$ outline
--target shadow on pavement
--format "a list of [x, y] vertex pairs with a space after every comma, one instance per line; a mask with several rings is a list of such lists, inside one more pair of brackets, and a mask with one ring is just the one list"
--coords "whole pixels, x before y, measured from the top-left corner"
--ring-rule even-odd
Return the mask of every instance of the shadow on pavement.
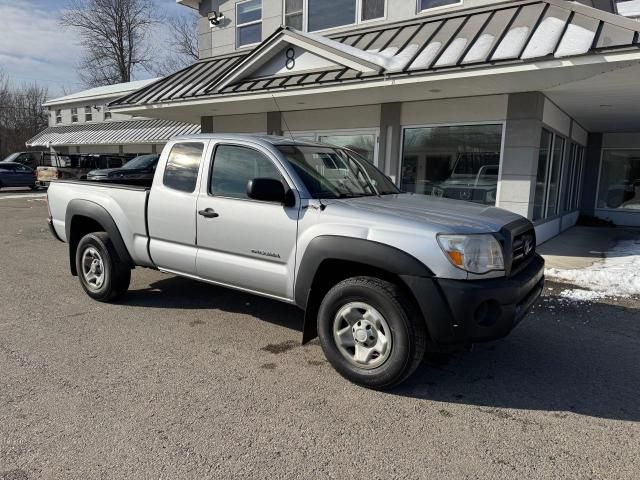
[[262, 320], [297, 331], [302, 331], [303, 319], [303, 311], [292, 305], [262, 297], [181, 277], [176, 276], [162, 279], [150, 284], [148, 288], [133, 290], [129, 290], [119, 303], [126, 306], [174, 309], [209, 309], [251, 315]]
[[640, 420], [640, 320], [637, 310], [602, 304], [574, 307], [565, 311], [555, 306], [555, 312], [540, 306], [508, 338], [488, 344], [478, 345], [473, 351], [449, 356], [447, 362], [439, 365], [428, 362], [405, 384], [396, 389], [393, 394], [445, 402], [475, 405], [499, 416], [509, 417], [508, 412], [491, 409], [498, 408], [545, 410], [558, 417], [566, 416], [567, 412], [598, 417], [636, 422]]
[[[560, 418], [569, 412], [597, 417], [640, 422], [640, 321], [637, 309], [604, 304], [596, 304], [567, 306], [554, 297], [546, 297], [509, 337], [492, 343], [477, 345], [473, 351], [447, 356], [444, 365], [426, 361], [411, 379], [390, 393], [420, 399], [474, 405], [488, 413], [508, 418], [510, 414], [498, 408], [545, 410]], [[301, 332], [303, 315], [299, 308], [276, 301], [179, 277], [168, 277], [150, 284], [149, 288], [130, 291], [120, 303], [135, 307], [194, 309], [214, 309], [251, 315], [258, 319]]]

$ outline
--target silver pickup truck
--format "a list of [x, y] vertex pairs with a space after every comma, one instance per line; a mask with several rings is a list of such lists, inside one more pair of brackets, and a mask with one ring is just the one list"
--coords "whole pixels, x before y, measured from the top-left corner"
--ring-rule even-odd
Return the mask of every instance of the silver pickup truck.
[[508, 335], [540, 295], [543, 284], [543, 260], [535, 251], [535, 232], [529, 220], [504, 210], [453, 200], [400, 192], [390, 179], [358, 155], [346, 149], [276, 137], [213, 134], [177, 138], [166, 144], [150, 187], [78, 181], [54, 181], [48, 190], [49, 224], [54, 237], [69, 244], [69, 267], [88, 295], [99, 301], [111, 301], [127, 292], [133, 267], [146, 267], [291, 303], [304, 310], [303, 344], [318, 336], [327, 359], [341, 375], [356, 383], [381, 390], [402, 382], [418, 367], [426, 351], [447, 351]]

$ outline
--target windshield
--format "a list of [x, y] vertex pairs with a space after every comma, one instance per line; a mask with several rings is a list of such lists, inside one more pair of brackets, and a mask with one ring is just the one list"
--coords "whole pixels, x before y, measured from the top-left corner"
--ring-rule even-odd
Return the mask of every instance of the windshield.
[[6, 162], [11, 162], [15, 159], [20, 155], [20, 152], [16, 152], [11, 154], [3, 160], [1, 161]]
[[125, 164], [122, 168], [125, 169], [147, 169], [153, 167], [157, 163], [159, 156], [154, 154], [155, 155], [144, 155], [136, 157], [131, 160]]
[[352, 151], [328, 147], [314, 146], [282, 145], [277, 147], [294, 169], [304, 183], [312, 197], [319, 199], [344, 198], [391, 194], [401, 193], [393, 182], [372, 165]]

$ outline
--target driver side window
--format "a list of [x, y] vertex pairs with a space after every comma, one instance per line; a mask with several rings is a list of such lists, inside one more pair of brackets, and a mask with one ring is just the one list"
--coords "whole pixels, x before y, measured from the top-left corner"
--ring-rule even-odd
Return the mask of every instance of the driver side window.
[[270, 159], [261, 153], [251, 148], [231, 145], [218, 145], [215, 150], [209, 190], [212, 195], [216, 196], [243, 199], [248, 199], [247, 192], [247, 183], [254, 178], [270, 178], [277, 179], [284, 183], [279, 171]]

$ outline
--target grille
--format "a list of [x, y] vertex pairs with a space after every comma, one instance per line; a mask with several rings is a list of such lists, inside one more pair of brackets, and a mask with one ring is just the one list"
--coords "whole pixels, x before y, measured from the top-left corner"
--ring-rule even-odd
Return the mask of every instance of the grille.
[[531, 229], [517, 235], [513, 239], [512, 247], [513, 251], [511, 272], [514, 273], [525, 267], [529, 260], [534, 256], [536, 247], [536, 241], [535, 230]]

